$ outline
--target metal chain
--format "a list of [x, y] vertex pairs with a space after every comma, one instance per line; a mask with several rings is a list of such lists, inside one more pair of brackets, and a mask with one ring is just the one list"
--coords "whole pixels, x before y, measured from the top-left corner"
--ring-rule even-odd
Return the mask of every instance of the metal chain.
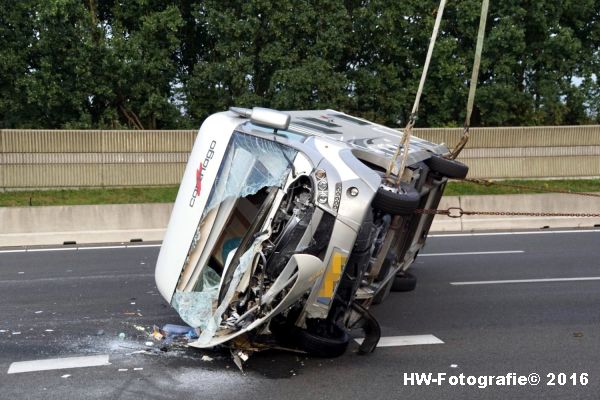
[[451, 218], [460, 218], [464, 215], [484, 215], [507, 216], [524, 216], [547, 217], [600, 217], [600, 213], [569, 213], [547, 212], [522, 212], [500, 211], [466, 211], [459, 207], [450, 207], [447, 209], [417, 209], [413, 212], [417, 214], [438, 215], [445, 215]]
[[550, 189], [539, 187], [523, 185], [516, 184], [512, 184], [504, 183], [481, 179], [470, 179], [466, 178], [461, 180], [462, 181], [478, 184], [486, 186], [500, 186], [521, 189], [532, 190], [551, 193], [556, 193], [576, 195], [594, 197], [600, 197], [600, 193], [593, 193], [575, 192], [567, 190], [555, 189]]

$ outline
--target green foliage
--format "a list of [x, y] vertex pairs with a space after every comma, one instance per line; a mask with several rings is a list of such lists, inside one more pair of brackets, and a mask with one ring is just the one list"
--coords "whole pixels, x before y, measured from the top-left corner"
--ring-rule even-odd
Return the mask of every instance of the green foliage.
[[[160, 203], [170, 203], [175, 201], [178, 189], [175, 185], [165, 187], [113, 188], [70, 189], [66, 190], [46, 190], [12, 191], [0, 192], [0, 207], [14, 207], [70, 205], [113, 204]], [[545, 190], [568, 190], [574, 192], [600, 192], [600, 179], [591, 179], [589, 180], [515, 180], [498, 182], [529, 186], [530, 190], [491, 185], [479, 185], [467, 182], [452, 181], [447, 184], [445, 195], [484, 195], [507, 194], [541, 193]]]
[[[244, 2], [229, 0], [133, 0], [125, 2], [110, 0], [0, 0], [0, 128], [131, 128], [148, 129], [196, 127], [207, 115], [233, 106], [264, 106], [282, 109], [335, 108], [391, 125], [405, 124], [413, 102], [438, 6], [438, 0], [393, 2], [384, 0], [249, 0]], [[491, 3], [472, 124], [476, 126], [581, 124], [600, 122], [600, 0], [510, 0]], [[448, 2], [419, 112], [418, 126], [462, 126], [480, 11], [480, 0], [458, 0]]]

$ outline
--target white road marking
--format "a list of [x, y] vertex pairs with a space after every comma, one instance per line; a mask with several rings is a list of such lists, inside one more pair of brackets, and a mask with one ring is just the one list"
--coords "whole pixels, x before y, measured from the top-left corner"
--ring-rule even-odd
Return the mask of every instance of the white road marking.
[[94, 356], [87, 356], [37, 360], [17, 362], [14, 362], [10, 365], [7, 373], [10, 374], [39, 371], [88, 367], [110, 365], [109, 359], [109, 355], [96, 355]]
[[70, 247], [66, 248], [62, 247], [56, 248], [37, 248], [29, 249], [7, 250], [0, 250], [0, 254], [7, 253], [41, 252], [65, 251], [88, 250], [93, 250], [116, 249], [146, 248], [156, 247], [160, 247], [162, 244], [147, 244], [143, 245], [129, 245], [97, 246], [93, 246], [87, 247], [83, 246], [79, 247]]
[[31, 252], [43, 252], [62, 251], [74, 251], [78, 249], [74, 247], [69, 247], [67, 248], [43, 248], [29, 249], [26, 251]]
[[77, 249], [82, 250], [90, 250], [109, 249], [117, 249], [126, 248], [126, 246], [124, 245], [119, 245], [115, 246], [98, 246], [84, 247], [80, 247]]
[[589, 229], [587, 230], [567, 230], [553, 231], [549, 230], [541, 231], [530, 231], [502, 232], [498, 232], [476, 233], [466, 233], [444, 234], [438, 234], [428, 235], [428, 237], [459, 237], [482, 236], [491, 236], [514, 235], [523, 235], [546, 234], [554, 234], [577, 233], [596, 233], [600, 232], [600, 229]]
[[577, 277], [573, 278], [555, 278], [533, 279], [509, 280], [502, 280], [480, 281], [451, 282], [449, 284], [457, 286], [464, 285], [474, 285], [497, 284], [526, 283], [533, 283], [556, 282], [585, 281], [593, 281], [600, 280], [600, 277]]
[[[435, 336], [430, 334], [423, 335], [416, 335], [398, 336], [382, 337], [376, 347], [386, 347], [403, 346], [418, 345], [439, 344], [443, 344], [444, 342]], [[363, 340], [362, 338], [356, 338], [355, 340], [358, 344], [362, 344]]]
[[511, 250], [507, 251], [495, 251], [473, 252], [466, 252], [444, 253], [438, 253], [420, 254], [420, 257], [437, 256], [449, 256], [472, 255], [482, 255], [505, 254], [513, 254], [524, 253], [524, 250]]
[[125, 279], [141, 277], [152, 277], [155, 275], [152, 273], [140, 273], [138, 274], [116, 275], [100, 275], [78, 276], [55, 277], [47, 278], [35, 278], [26, 280], [22, 279], [18, 279], [0, 280], [0, 284], [12, 284], [16, 283], [21, 284], [30, 284], [36, 282], [54, 282], [58, 281], [62, 282], [72, 280], [101, 279]]

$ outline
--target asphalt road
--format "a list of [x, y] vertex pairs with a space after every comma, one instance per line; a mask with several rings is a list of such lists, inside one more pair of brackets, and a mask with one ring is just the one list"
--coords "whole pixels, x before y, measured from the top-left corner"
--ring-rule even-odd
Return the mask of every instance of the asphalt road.
[[[417, 291], [393, 294], [381, 305], [373, 308], [385, 336], [432, 334], [444, 344], [382, 347], [369, 356], [358, 356], [354, 344], [346, 355], [336, 359], [318, 359], [274, 350], [251, 356], [242, 375], [226, 353], [157, 345], [148, 346], [149, 338], [136, 328], [182, 322], [158, 294], [152, 277], [158, 247], [0, 253], [0, 399], [76, 399], [87, 398], [136, 399], [166, 398], [253, 399], [391, 399], [410, 398], [429, 399], [452, 398], [494, 399], [517, 398], [598, 399], [600, 391], [600, 280], [534, 281], [541, 279], [600, 277], [600, 230], [588, 232], [430, 237], [425, 253], [418, 257], [413, 271], [418, 277]], [[13, 362], [108, 354], [110, 365], [92, 367], [7, 374]], [[508, 375], [540, 374], [540, 385], [476, 387], [449, 384], [450, 376]], [[405, 380], [412, 373], [446, 373], [444, 383], [418, 386]], [[463, 284], [476, 281], [527, 280], [520, 283]], [[548, 385], [550, 373], [556, 374], [553, 387]], [[587, 385], [581, 385], [583, 373], [587, 374]]]

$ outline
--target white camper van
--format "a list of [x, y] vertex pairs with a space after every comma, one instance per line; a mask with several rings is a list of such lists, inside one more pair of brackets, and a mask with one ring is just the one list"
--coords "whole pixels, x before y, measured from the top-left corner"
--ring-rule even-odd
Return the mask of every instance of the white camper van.
[[[449, 152], [447, 147], [413, 137], [410, 143], [406, 173], [400, 186], [389, 184], [385, 171], [403, 135], [399, 131], [333, 110], [322, 110], [282, 112], [261, 108], [233, 108], [208, 117], [201, 126], [186, 168], [156, 266], [156, 282], [161, 294], [177, 311], [185, 322], [199, 331], [199, 338], [190, 345], [202, 348], [223, 344], [235, 347], [242, 337], [247, 342], [282, 343], [319, 356], [337, 356], [344, 352], [349, 342], [348, 329], [361, 326], [367, 334], [360, 351], [372, 352], [379, 337], [378, 324], [368, 311], [369, 305], [382, 301], [391, 290], [412, 290], [417, 281], [407, 270], [424, 244], [433, 216], [414, 211], [420, 209], [436, 209], [448, 178], [464, 178], [469, 170], [464, 164], [442, 157]], [[392, 177], [399, 172], [397, 164], [392, 170]]]

